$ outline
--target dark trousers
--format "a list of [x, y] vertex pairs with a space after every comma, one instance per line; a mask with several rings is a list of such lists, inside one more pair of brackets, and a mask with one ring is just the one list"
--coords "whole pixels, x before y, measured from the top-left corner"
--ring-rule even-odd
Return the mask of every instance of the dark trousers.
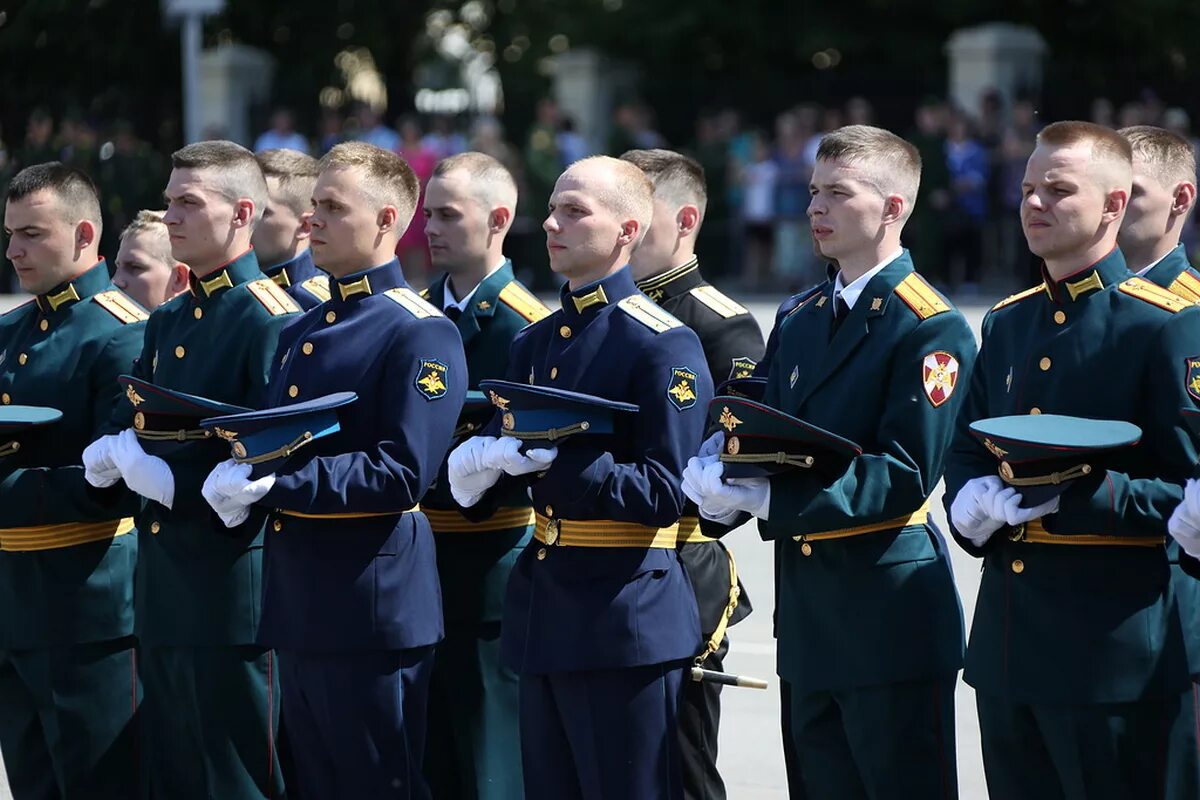
[[520, 715], [524, 779], [527, 800], [682, 800], [678, 741], [678, 716], [685, 666], [679, 662], [611, 670], [520, 676]]
[[[685, 673], [679, 719], [679, 741], [682, 770], [684, 800], [726, 800], [725, 786], [717, 768], [718, 740], [720, 717], [720, 697], [723, 685], [713, 682], [695, 682]], [[727, 636], [718, 649], [705, 660], [704, 668], [717, 671], [724, 671], [723, 659], [729, 649]]]
[[136, 760], [138, 708], [141, 696], [132, 637], [114, 640], [27, 650], [0, 651], [0, 743], [14, 800], [49, 800], [83, 798], [98, 800], [128, 800], [137, 795], [138, 775]]
[[215, 646], [211, 647], [143, 647], [139, 656], [146, 696], [143, 706], [143, 764], [149, 796], [155, 800], [236, 800], [286, 797], [276, 751], [279, 694], [278, 665], [273, 653], [254, 646]]
[[280, 679], [301, 794], [312, 800], [339, 800], [343, 798], [423, 800], [430, 795], [421, 770], [425, 742], [426, 712], [434, 648], [430, 646], [403, 650], [327, 653], [280, 651]]
[[447, 626], [445, 637], [437, 646], [430, 690], [425, 772], [435, 800], [520, 800], [524, 797], [519, 730], [519, 677], [500, 662], [500, 623], [494, 622], [475, 625]]
[[958, 796], [957, 785], [954, 712], [955, 675], [944, 678], [835, 691], [800, 693], [791, 687], [792, 730], [796, 760], [804, 795], [814, 798], [889, 800], [950, 800]]
[[1166, 790], [1165, 794], [1166, 800], [1195, 800], [1200, 797], [1200, 746], [1197, 735], [1197, 713], [1200, 709], [1200, 686], [1193, 682], [1189, 690], [1181, 696], [1179, 712], [1171, 726], [1168, 743]]
[[1178, 700], [1116, 704], [1066, 705], [1020, 704], [979, 692], [977, 698], [984, 763], [990, 797], [996, 800], [1147, 800], [1164, 796], [1168, 732], [1180, 709]]

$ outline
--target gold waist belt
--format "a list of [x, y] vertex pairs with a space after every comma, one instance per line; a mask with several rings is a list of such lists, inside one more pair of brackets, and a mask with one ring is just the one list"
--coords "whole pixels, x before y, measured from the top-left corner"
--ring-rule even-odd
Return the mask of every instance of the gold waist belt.
[[552, 519], [536, 513], [535, 537], [544, 544], [571, 547], [587, 547], [602, 548], [625, 547], [674, 549], [679, 535], [679, 523], [662, 528], [654, 528], [633, 523], [605, 520], [568, 520]]
[[478, 522], [473, 522], [465, 518], [460, 512], [453, 510], [434, 509], [421, 507], [421, 512], [429, 519], [432, 530], [437, 533], [463, 533], [496, 531], [529, 526], [535, 523], [535, 515], [532, 508], [500, 508], [488, 519]]
[[11, 552], [27, 552], [59, 549], [93, 542], [106, 540], [129, 533], [135, 527], [133, 518], [121, 518], [123, 519], [100, 522], [82, 522], [0, 529], [0, 551]]
[[796, 542], [810, 542], [846, 538], [876, 532], [923, 524], [927, 523], [929, 512], [929, 504], [927, 499], [918, 510], [909, 515], [866, 525], [824, 532], [797, 535], [792, 537]]
[[280, 509], [275, 512], [285, 516], [308, 519], [332, 520], [345, 519], [361, 519], [383, 517], [395, 517], [405, 513], [417, 511], [420, 506], [414, 506], [403, 511], [385, 512], [345, 512], [321, 514], [309, 513]]
[[700, 522], [698, 517], [685, 516], [680, 518], [678, 524], [679, 532], [677, 540], [678, 544], [684, 544], [708, 542], [716, 541], [716, 539], [707, 536], [702, 533], [700, 529]]
[[1160, 547], [1165, 545], [1166, 537], [1114, 536], [1091, 534], [1057, 534], [1048, 532], [1044, 527], [1041, 519], [1036, 519], [1016, 527], [1009, 537], [1011, 541], [1042, 544], [1063, 545], [1125, 546], [1146, 547]]

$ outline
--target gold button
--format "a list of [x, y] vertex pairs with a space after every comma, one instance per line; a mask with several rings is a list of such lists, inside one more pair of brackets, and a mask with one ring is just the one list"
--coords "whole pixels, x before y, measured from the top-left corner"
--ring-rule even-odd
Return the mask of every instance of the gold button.
[[1039, 415], [1042, 413], [1039, 407], [1033, 407], [1032, 409], [1031, 407], [1029, 414], [1032, 415]]
[[280, 532], [283, 526], [281, 520], [276, 519], [273, 523], [272, 527], [275, 532]]
[[807, 542], [803, 542], [801, 546], [801, 551], [804, 556], [811, 556], [813, 549], [811, 544]]
[[11, 403], [11, 396], [7, 393], [3, 393], [0, 397], [0, 402], [6, 405]]
[[556, 379], [558, 372], [557, 367], [553, 367], [550, 371], [550, 377], [552, 380]]
[[1048, 371], [1051, 366], [1051, 359], [1047, 357], [1042, 357], [1039, 362], [1039, 366], [1042, 371]]
[[334, 311], [329, 311], [325, 316], [325, 321], [330, 324], [334, 323], [336, 319], [336, 315]]
[[1065, 323], [1066, 319], [1066, 314], [1060, 310], [1055, 312], [1053, 318], [1055, 322], [1060, 325]]
[[565, 339], [571, 337], [572, 332], [569, 326], [564, 325], [560, 328], [559, 332], [561, 337]]
[[314, 345], [310, 342], [305, 342], [302, 346], [302, 352], [306, 355], [311, 355], [314, 349]]
[[297, 397], [299, 393], [299, 389], [297, 385], [291, 385], [288, 390], [289, 396], [293, 398]]
[[27, 354], [23, 353], [18, 356], [18, 364], [22, 365], [26, 364], [28, 360]]
[[156, 521], [151, 524], [150, 529], [151, 534], [157, 534], [161, 531], [161, 526], [159, 522]]
[[547, 554], [547, 550], [544, 548], [540, 548], [537, 552], [537, 560], [544, 560]]
[[552, 505], [547, 505], [545, 508], [545, 515], [548, 517], [552, 517], [554, 512]]
[[186, 352], [185, 348], [182, 346], [177, 346], [174, 351], [175, 357], [181, 359], [185, 356]]
[[39, 326], [40, 330], [47, 331], [49, 327], [49, 321], [44, 319], [40, 321]]
[[1022, 560], [1016, 559], [1011, 563], [1011, 568], [1014, 573], [1019, 574], [1024, 571], [1024, 564]]
[[200, 307], [196, 307], [193, 312], [194, 318], [199, 321], [203, 316], [203, 311]]

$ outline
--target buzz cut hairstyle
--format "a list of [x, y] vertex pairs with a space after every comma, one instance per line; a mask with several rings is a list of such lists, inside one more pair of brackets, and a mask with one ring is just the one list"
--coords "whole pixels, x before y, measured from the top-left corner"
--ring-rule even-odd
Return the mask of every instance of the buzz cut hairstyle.
[[864, 125], [850, 125], [832, 131], [821, 139], [816, 156], [817, 161], [836, 161], [862, 171], [864, 181], [883, 196], [898, 195], [904, 199], [906, 208], [904, 215], [906, 221], [914, 209], [920, 182], [922, 164], [919, 152], [913, 144], [885, 129]]
[[415, 173], [405, 159], [393, 152], [365, 142], [353, 141], [337, 144], [319, 160], [320, 172], [336, 168], [360, 168], [363, 178], [360, 187], [364, 193], [379, 209], [391, 205], [397, 209], [400, 234], [404, 231], [415, 213], [420, 193], [420, 183]]
[[473, 198], [487, 211], [504, 206], [514, 215], [518, 200], [518, 188], [512, 174], [498, 159], [481, 152], [470, 151], [447, 157], [438, 162], [433, 170], [433, 177], [443, 177], [457, 170], [463, 171], [469, 179], [469, 188]]
[[157, 260], [171, 267], [178, 263], [172, 254], [168, 229], [164, 221], [165, 211], [143, 209], [139, 211], [136, 216], [125, 228], [119, 236], [119, 241], [124, 242], [127, 238], [142, 234], [148, 235], [147, 248]]
[[611, 177], [611, 182], [594, 188], [598, 200], [623, 220], [633, 219], [639, 223], [639, 231], [635, 245], [639, 243], [649, 229], [653, 215], [654, 186], [649, 177], [639, 168], [632, 163], [608, 156], [598, 155], [581, 159], [569, 165], [567, 172], [594, 165], [606, 168]]
[[280, 198], [285, 205], [294, 213], [299, 216], [310, 210], [313, 191], [320, 171], [318, 161], [308, 154], [296, 150], [279, 148], [267, 150], [254, 154], [265, 178], [277, 179]]
[[1187, 139], [1163, 128], [1145, 125], [1121, 128], [1118, 133], [1129, 142], [1133, 156], [1141, 161], [1162, 187], [1170, 190], [1183, 181], [1196, 185], [1196, 160], [1195, 149]]
[[1055, 147], [1069, 147], [1079, 144], [1088, 144], [1091, 148], [1090, 168], [1093, 174], [1100, 173], [1103, 178], [1113, 183], [1121, 184], [1128, 194], [1132, 183], [1132, 146], [1128, 139], [1111, 128], [1085, 121], [1060, 121], [1052, 123], [1041, 130], [1036, 137], [1037, 144]]
[[91, 222], [96, 228], [97, 241], [102, 231], [102, 215], [98, 190], [90, 177], [80, 170], [57, 161], [52, 161], [27, 167], [16, 174], [8, 184], [6, 191], [6, 202], [19, 201], [36, 192], [45, 191], [52, 193], [58, 201], [61, 217], [66, 222], [73, 225], [85, 220]]
[[665, 149], [634, 149], [621, 154], [620, 159], [635, 165], [647, 175], [654, 187], [654, 196], [675, 208], [690, 204], [696, 206], [703, 222], [707, 205], [707, 194], [705, 173], [701, 164], [693, 158], [677, 152]]
[[257, 160], [251, 151], [231, 141], [211, 140], [190, 144], [174, 152], [171, 157], [172, 169], [206, 170], [211, 176], [211, 183], [214, 190], [231, 202], [235, 203], [242, 199], [252, 200], [255, 208], [253, 223], [257, 223], [261, 219], [269, 200], [265, 179]]

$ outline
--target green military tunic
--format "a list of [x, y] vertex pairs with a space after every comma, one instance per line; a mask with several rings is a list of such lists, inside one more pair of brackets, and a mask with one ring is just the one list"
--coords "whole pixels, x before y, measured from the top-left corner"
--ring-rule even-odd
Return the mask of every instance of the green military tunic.
[[971, 421], [994, 416], [1047, 413], [1130, 421], [1143, 429], [1141, 443], [1114, 455], [1107, 468], [1076, 482], [1061, 495], [1059, 511], [1018, 528], [1001, 527], [981, 549], [954, 532], [963, 548], [983, 559], [983, 572], [963, 678], [977, 689], [989, 786], [995, 796], [1050, 797], [1149, 797], [1161, 791], [1166, 733], [1189, 678], [1179, 604], [1165, 544], [1166, 523], [1196, 462], [1198, 442], [1179, 418], [1179, 408], [1200, 402], [1200, 309], [1146, 280], [1130, 276], [1121, 253], [1116, 249], [1106, 258], [1060, 281], [1051, 280], [999, 303], [984, 319], [981, 351], [947, 467], [945, 501], [948, 507], [967, 480], [996, 473], [996, 458], [967, 431]]
[[[172, 509], [148, 500], [137, 520], [143, 537], [137, 576], [137, 632], [141, 642], [147, 740], [144, 758], [153, 792], [174, 798], [279, 796], [282, 787], [273, 744], [279, 685], [270, 653], [255, 646], [261, 613], [263, 516], [253, 514], [244, 524], [228, 530], [203, 499], [200, 489], [212, 467], [229, 456], [228, 443], [216, 439], [189, 443], [164, 455], [176, 482]], [[280, 332], [299, 309], [283, 290], [261, 273], [252, 250], [202, 278], [193, 277], [189, 291], [154, 311], [147, 325], [145, 343], [133, 375], [164, 387], [234, 405], [260, 407]]]
[[[481, 523], [469, 522], [456, 510], [443, 463], [438, 480], [420, 504], [435, 534], [446, 636], [438, 646], [430, 696], [426, 773], [435, 798], [488, 799], [523, 798], [520, 740], [518, 733], [518, 677], [499, 662], [499, 633], [505, 590], [514, 563], [532, 535], [534, 515], [528, 498], [517, 488], [505, 499], [495, 516]], [[470, 388], [475, 390], [482, 379], [503, 378], [508, 368], [510, 344], [518, 331], [551, 312], [514, 277], [511, 262], [507, 261], [478, 285], [456, 322], [466, 351]], [[443, 309], [448, 276], [442, 275], [422, 295], [437, 307]], [[455, 445], [476, 431], [464, 430]]]
[[128, 369], [141, 347], [147, 312], [111, 284], [106, 264], [102, 261], [76, 278], [0, 317], [0, 403], [50, 406], [63, 411], [61, 422], [34, 435], [16, 451], [0, 459], [0, 704], [0, 745], [16, 797], [79, 796], [125, 799], [136, 790], [133, 713], [140, 699], [133, 656], [133, 577], [139, 542], [131, 518], [138, 503], [122, 486], [96, 490], [84, 480], [80, 454], [91, 441], [114, 430], [109, 426], [113, 411], [123, 401], [116, 377]]

